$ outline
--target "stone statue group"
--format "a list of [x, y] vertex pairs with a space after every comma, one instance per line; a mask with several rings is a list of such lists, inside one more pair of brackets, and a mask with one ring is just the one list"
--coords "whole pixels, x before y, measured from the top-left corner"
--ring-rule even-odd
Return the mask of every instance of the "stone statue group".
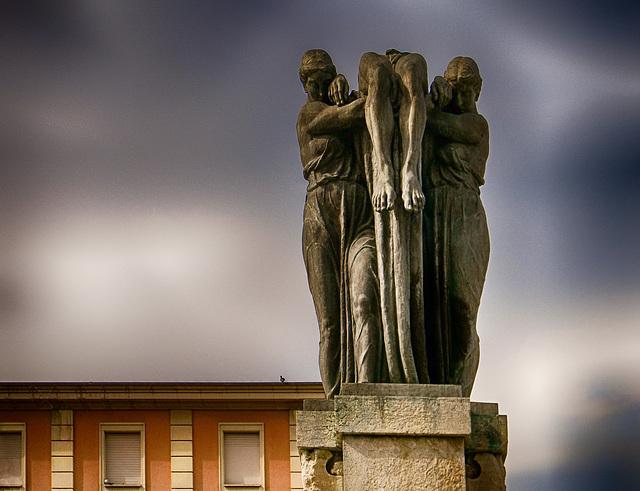
[[427, 64], [421, 55], [390, 50], [384, 55], [366, 52], [360, 60], [357, 91], [350, 91], [346, 78], [338, 73], [327, 51], [311, 50], [304, 54], [298, 74], [308, 97], [298, 116], [297, 131], [304, 176], [308, 181], [303, 230], [303, 254], [320, 331], [320, 374], [328, 398], [339, 394], [342, 383], [428, 383], [461, 385], [464, 396], [470, 395], [479, 361], [479, 342], [476, 330], [476, 320], [489, 257], [489, 234], [480, 195], [489, 149], [489, 130], [486, 120], [478, 113], [476, 105], [482, 84], [478, 66], [470, 57], [455, 57], [443, 75], [428, 83]]

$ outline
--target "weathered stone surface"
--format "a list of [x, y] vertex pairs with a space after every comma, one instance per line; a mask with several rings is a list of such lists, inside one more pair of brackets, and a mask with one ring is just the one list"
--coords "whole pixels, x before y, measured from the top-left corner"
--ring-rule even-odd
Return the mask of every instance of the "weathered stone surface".
[[506, 458], [507, 450], [508, 438], [507, 417], [503, 415], [492, 415], [471, 413], [471, 433], [466, 439], [465, 446], [467, 453], [488, 452], [499, 454]]
[[477, 402], [471, 401], [470, 405], [471, 413], [474, 414], [497, 415], [499, 414], [499, 408], [497, 403]]
[[498, 405], [494, 403], [479, 403], [471, 402], [471, 417], [472, 433], [465, 440], [465, 452], [467, 475], [467, 489], [471, 491], [481, 491], [506, 490], [506, 470], [504, 464], [506, 458], [508, 438], [507, 427], [507, 417], [499, 414]]
[[303, 402], [303, 411], [334, 411], [334, 401], [331, 399], [305, 399]]
[[342, 464], [341, 460], [336, 460], [337, 455], [328, 450], [322, 449], [317, 449], [313, 450], [301, 450], [300, 455], [302, 474], [302, 483], [305, 491], [343, 491], [343, 487]]
[[297, 443], [299, 449], [327, 449], [331, 450], [340, 448], [340, 442], [336, 433], [335, 413], [331, 411], [297, 411]]
[[356, 435], [345, 435], [343, 443], [345, 491], [363, 491], [398, 490], [407, 491], [432, 489], [436, 490], [465, 490], [465, 467], [463, 453], [463, 438], [459, 437], [442, 438], [436, 437], [408, 437]]
[[[390, 490], [459, 490], [482, 491], [505, 490], [506, 471], [504, 465], [507, 447], [507, 417], [498, 414], [498, 405], [493, 403], [472, 403], [466, 397], [432, 396], [460, 392], [460, 388], [443, 385], [365, 384], [344, 384], [345, 395], [336, 396], [333, 401], [315, 401], [305, 405], [306, 410], [297, 413], [297, 429], [298, 447], [302, 460], [303, 481], [307, 490], [334, 490], [339, 484], [345, 491]], [[338, 481], [335, 477], [344, 471], [344, 481]]]
[[466, 461], [467, 469], [467, 477], [466, 481], [467, 491], [506, 491], [506, 471], [501, 457], [495, 454], [487, 452], [483, 452], [473, 455], [467, 455]]
[[461, 397], [461, 387], [456, 385], [432, 384], [402, 384], [380, 383], [350, 383], [342, 385], [341, 396], [353, 395], [364, 396], [395, 396], [418, 397]]
[[471, 432], [469, 399], [454, 397], [442, 397], [436, 398], [391, 396], [387, 397], [365, 396], [336, 396], [335, 401], [336, 413], [336, 432], [344, 434], [412, 435], [417, 436], [465, 436]]

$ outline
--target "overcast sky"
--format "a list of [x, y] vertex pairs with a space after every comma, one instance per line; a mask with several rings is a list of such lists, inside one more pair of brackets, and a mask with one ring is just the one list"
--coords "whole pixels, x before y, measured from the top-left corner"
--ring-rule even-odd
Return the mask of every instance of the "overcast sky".
[[318, 332], [301, 253], [301, 227], [305, 188], [295, 131], [297, 112], [306, 99], [297, 72], [302, 54], [309, 48], [325, 48], [355, 89], [358, 61], [363, 52], [395, 48], [424, 54], [431, 78], [442, 74], [450, 58], [469, 55], [478, 62], [484, 83], [478, 107], [491, 126], [491, 149], [483, 194], [493, 247], [478, 324], [481, 341], [481, 363], [472, 399], [498, 402], [510, 421], [509, 478], [512, 489], [525, 489], [524, 476], [539, 476], [574, 458], [571, 441], [602, 407], [603, 390], [627, 404], [640, 404], [640, 89], [640, 3], [580, 2], [486, 0], [481, 2], [443, 1], [96, 1], [1, 2], [0, 13], [0, 381], [278, 381], [318, 381], [317, 354]]

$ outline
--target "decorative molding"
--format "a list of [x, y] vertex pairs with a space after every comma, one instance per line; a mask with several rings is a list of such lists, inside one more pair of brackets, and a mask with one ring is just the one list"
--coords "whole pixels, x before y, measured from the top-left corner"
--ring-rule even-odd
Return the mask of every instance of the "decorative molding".
[[92, 409], [121, 410], [140, 409], [174, 410], [178, 409], [187, 410], [197, 409], [216, 410], [281, 410], [302, 409], [302, 400], [307, 399], [320, 399], [325, 398], [321, 383], [108, 383], [2, 383], [0, 387], [0, 410], [77, 410]]

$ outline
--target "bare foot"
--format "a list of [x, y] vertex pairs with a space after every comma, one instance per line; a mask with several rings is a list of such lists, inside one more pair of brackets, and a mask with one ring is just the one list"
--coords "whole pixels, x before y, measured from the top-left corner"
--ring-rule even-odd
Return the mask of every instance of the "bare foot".
[[421, 186], [417, 178], [413, 175], [409, 176], [405, 175], [402, 184], [402, 197], [404, 204], [406, 210], [418, 212], [422, 210], [425, 202], [425, 198], [421, 188]]
[[393, 209], [395, 203], [396, 195], [393, 186], [389, 180], [380, 180], [374, 184], [374, 189], [372, 199], [374, 210], [379, 212]]

